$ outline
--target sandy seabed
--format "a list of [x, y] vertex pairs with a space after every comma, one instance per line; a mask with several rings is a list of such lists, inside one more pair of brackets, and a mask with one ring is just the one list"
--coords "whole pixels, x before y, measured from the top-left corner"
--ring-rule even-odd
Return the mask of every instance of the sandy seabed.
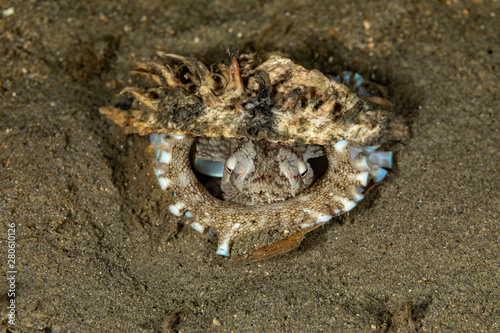
[[[462, 332], [500, 332], [500, 209], [498, 164], [500, 160], [500, 44], [499, 1], [428, 1], [423, 3], [372, 1], [318, 1], [142, 1], [65, 2], [61, 1], [4, 1], [0, 4], [0, 228], [2, 272], [16, 270], [14, 298], [9, 296], [13, 280], [2, 279], [0, 304], [2, 332]], [[216, 240], [186, 227], [166, 210], [172, 195], [161, 191], [153, 176], [147, 138], [127, 134], [97, 112], [123, 87], [131, 83], [130, 71], [138, 60], [157, 59], [157, 50], [213, 60], [224, 52], [226, 44], [238, 44], [243, 54], [259, 50], [282, 51], [306, 67], [328, 72], [343, 68], [356, 71], [385, 87], [397, 113], [407, 120], [412, 137], [390, 146], [397, 162], [393, 173], [349, 213], [310, 233], [297, 250], [259, 263], [237, 263], [215, 254]], [[9, 228], [15, 223], [15, 263], [8, 262]], [[261, 245], [267, 234], [245, 238], [237, 252], [249, 245]], [[15, 299], [15, 325], [8, 325], [10, 299]]]

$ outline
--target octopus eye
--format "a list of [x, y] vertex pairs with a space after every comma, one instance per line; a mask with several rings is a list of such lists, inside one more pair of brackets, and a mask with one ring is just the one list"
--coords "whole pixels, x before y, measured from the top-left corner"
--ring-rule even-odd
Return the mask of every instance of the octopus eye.
[[232, 174], [234, 169], [236, 165], [236, 158], [234, 156], [230, 156], [226, 161], [225, 166], [225, 170], [230, 174]]
[[301, 179], [305, 178], [308, 173], [308, 168], [305, 162], [301, 161], [299, 161], [298, 168], [298, 170], [300, 174]]

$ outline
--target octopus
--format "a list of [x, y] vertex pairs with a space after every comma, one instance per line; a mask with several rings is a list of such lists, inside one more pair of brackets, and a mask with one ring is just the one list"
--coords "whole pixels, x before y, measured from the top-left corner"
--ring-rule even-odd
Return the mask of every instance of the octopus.
[[[347, 72], [336, 78], [324, 74], [317, 70], [308, 70], [278, 52], [239, 54], [236, 46], [228, 46], [226, 60], [210, 66], [195, 58], [159, 53], [168, 60], [166, 65], [151, 61], [139, 63], [134, 73], [147, 81], [144, 87], [128, 87], [121, 92], [129, 98], [113, 106], [100, 108], [100, 112], [130, 133], [149, 135], [155, 156], [153, 169], [161, 189], [174, 192], [175, 200], [168, 208], [173, 215], [182, 217], [197, 231], [218, 236], [217, 254], [230, 257], [231, 245], [243, 236], [269, 229], [297, 231], [286, 239], [254, 251], [247, 261], [261, 260], [290, 250], [298, 246], [307, 233], [341, 214], [351, 211], [371, 187], [384, 179], [393, 162], [393, 152], [379, 150], [380, 143], [406, 136], [406, 127], [401, 119], [394, 116], [386, 99], [370, 95], [361, 77]], [[353, 86], [357, 94], [339, 81]]]

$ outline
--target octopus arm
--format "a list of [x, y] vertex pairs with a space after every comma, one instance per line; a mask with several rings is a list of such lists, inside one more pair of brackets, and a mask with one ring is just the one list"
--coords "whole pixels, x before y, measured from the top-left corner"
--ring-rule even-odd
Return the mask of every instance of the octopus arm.
[[389, 157], [374, 149], [367, 151], [362, 148], [360, 152], [353, 152], [346, 141], [339, 141], [336, 145], [324, 147], [328, 163], [327, 171], [308, 188], [293, 198], [278, 203], [255, 206], [242, 206], [214, 198], [197, 179], [191, 168], [189, 151], [197, 139], [192, 136], [176, 137], [159, 134], [151, 137], [156, 154], [155, 171], [163, 190], [168, 188], [176, 192], [177, 202], [169, 206], [170, 211], [177, 216], [186, 215], [193, 218], [192, 227], [201, 232], [210, 230], [219, 236], [217, 253], [229, 257], [231, 246], [236, 239], [247, 234], [271, 228], [280, 229], [308, 228], [316, 224], [323, 223], [335, 216], [348, 211], [355, 207], [357, 202], [363, 198], [362, 190], [369, 180], [375, 178], [370, 172], [376, 162], [388, 165]]

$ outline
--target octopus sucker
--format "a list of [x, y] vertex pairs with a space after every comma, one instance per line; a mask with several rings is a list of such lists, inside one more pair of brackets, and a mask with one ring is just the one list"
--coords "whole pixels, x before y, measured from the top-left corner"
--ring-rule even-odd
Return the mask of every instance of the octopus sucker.
[[[102, 107], [100, 112], [130, 133], [149, 135], [154, 154], [153, 170], [162, 190], [173, 191], [175, 199], [167, 207], [174, 216], [185, 218], [192, 228], [201, 233], [207, 232], [218, 237], [217, 254], [230, 257], [232, 244], [243, 236], [268, 229], [300, 230], [287, 239], [255, 252], [250, 256], [252, 261], [262, 259], [290, 250], [298, 245], [306, 233], [326, 223], [338, 215], [351, 211], [366, 195], [367, 190], [384, 178], [393, 163], [393, 152], [379, 150], [381, 142], [405, 137], [407, 130], [401, 119], [394, 117], [385, 98], [371, 98], [361, 76], [347, 72], [336, 78], [302, 67], [280, 53], [240, 54], [237, 47], [229, 45], [225, 62], [209, 66], [195, 58], [163, 53], [166, 63], [140, 62], [135, 73], [150, 80], [150, 88], [127, 87], [121, 92], [134, 97], [128, 107]], [[350, 89], [341, 82], [352, 84]]]

